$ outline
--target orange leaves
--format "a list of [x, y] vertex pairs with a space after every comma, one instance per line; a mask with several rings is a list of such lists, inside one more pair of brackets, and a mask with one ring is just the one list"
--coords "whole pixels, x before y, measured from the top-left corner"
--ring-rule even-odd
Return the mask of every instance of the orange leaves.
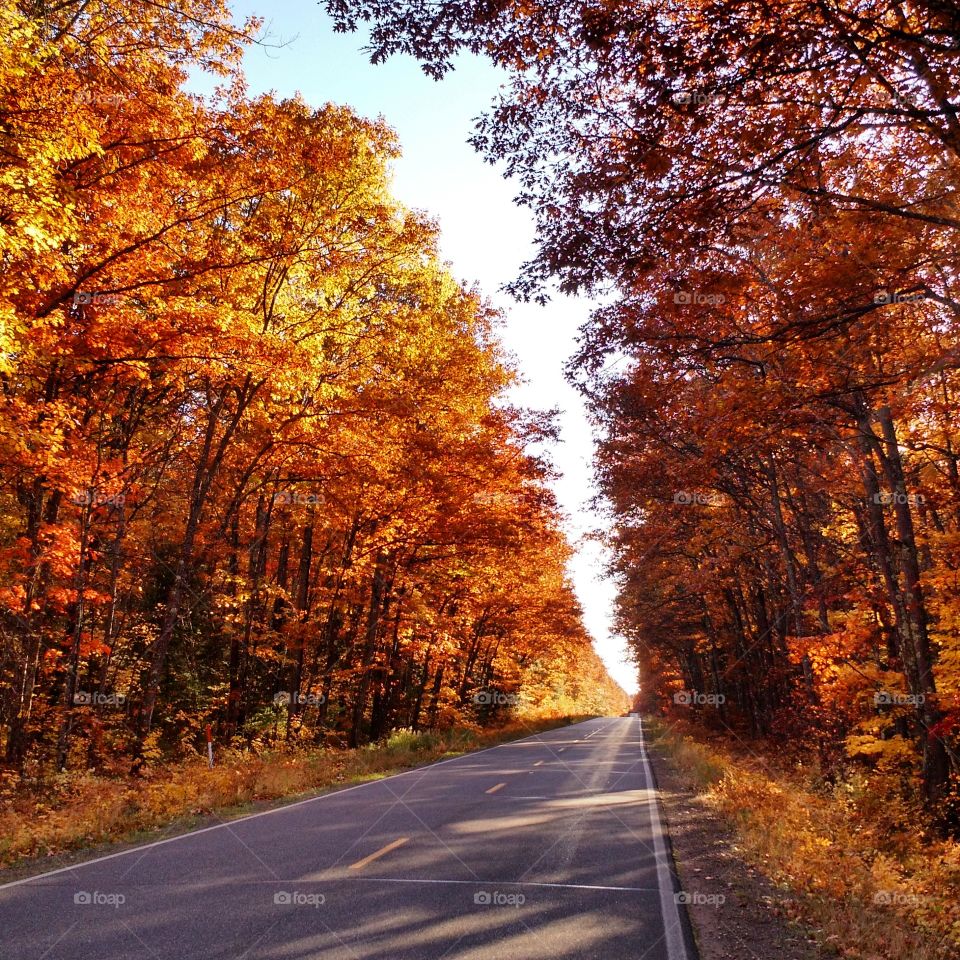
[[18, 612], [22, 610], [26, 596], [26, 591], [23, 585], [18, 584], [0, 587], [0, 606], [12, 613]]
[[[21, 47], [0, 51], [2, 101], [42, 108], [43, 125], [0, 107], [16, 149], [0, 167], [0, 206], [12, 212], [0, 246], [7, 268], [0, 280], [0, 579], [15, 629], [2, 635], [5, 688], [24, 692], [3, 705], [13, 752], [57, 741], [56, 767], [68, 764], [79, 731], [95, 753], [104, 729], [151, 761], [197, 731], [196, 709], [233, 735], [278, 736], [277, 690], [313, 696], [304, 715], [292, 710], [284, 734], [305, 741], [331, 731], [378, 737], [395, 724], [422, 725], [478, 716], [468, 696], [478, 684], [533, 690], [526, 703], [605, 708], [620, 697], [593, 652], [564, 568], [569, 555], [543, 465], [523, 452], [527, 440], [552, 428], [504, 405], [503, 392], [513, 378], [495, 337], [496, 313], [476, 291], [462, 289], [439, 259], [436, 226], [391, 198], [388, 168], [399, 147], [387, 125], [358, 118], [349, 108], [246, 96], [236, 59], [245, 35], [227, 31], [227, 12], [220, 0], [190, 0], [173, 11], [132, 0], [121, 18], [111, 3], [95, 0], [67, 30], [38, 31], [7, 3]], [[71, 681], [96, 677], [106, 661], [132, 710], [97, 713], [99, 728], [73, 726], [64, 691]], [[207, 100], [183, 92], [183, 79], [198, 67], [221, 74], [228, 84]], [[40, 704], [60, 735], [30, 739]], [[49, 12], [53, 29], [69, 10]]]
[[95, 657], [106, 657], [110, 655], [111, 651], [111, 647], [106, 644], [89, 632], [84, 632], [81, 637], [80, 650], [80, 656], [84, 658]]

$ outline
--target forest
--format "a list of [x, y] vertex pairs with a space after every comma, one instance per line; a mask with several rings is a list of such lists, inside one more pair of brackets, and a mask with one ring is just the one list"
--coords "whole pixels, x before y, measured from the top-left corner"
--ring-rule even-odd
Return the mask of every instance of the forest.
[[678, 0], [671, 2], [460, 0], [431, 4], [330, 0], [341, 29], [370, 28], [373, 59], [412, 53], [431, 76], [442, 77], [463, 51], [485, 56], [504, 69], [505, 88], [475, 132], [475, 146], [514, 177], [519, 198], [537, 217], [540, 247], [514, 286], [519, 297], [548, 297], [556, 290], [594, 295], [598, 304], [568, 371], [590, 400], [600, 440], [597, 470], [612, 513], [613, 567], [620, 585], [617, 619], [640, 664], [644, 709], [698, 717], [732, 742], [773, 744], [765, 752], [818, 758], [825, 772], [855, 763], [878, 796], [917, 798], [923, 812], [953, 831], [960, 825], [960, 428], [960, 259], [960, 11], [951, 0]]
[[[0, 676], [0, 955], [171, 957], [545, 958], [955, 960], [960, 950], [960, 7], [956, 0], [285, 0], [270, 5], [234, 0], [0, 0]], [[461, 280], [475, 268], [447, 252], [459, 226], [485, 277], [512, 261], [503, 290]], [[403, 140], [438, 209], [420, 210], [404, 182]], [[636, 697], [616, 684], [618, 643], [637, 678]], [[474, 118], [474, 95], [487, 80], [490, 103]], [[468, 150], [452, 118], [473, 119]], [[525, 391], [549, 365], [553, 388]]]
[[[391, 166], [400, 148], [390, 128], [341, 106], [248, 95], [241, 66], [242, 51], [259, 40], [260, 20], [237, 26], [222, 0], [189, 0], [170, 7], [140, 0], [24, 4], [0, 0], [6, 43], [0, 47], [0, 749], [7, 788], [71, 770], [122, 776], [168, 761], [204, 757], [207, 737], [218, 749], [261, 749], [270, 745], [356, 747], [402, 731], [488, 726], [513, 718], [620, 712], [627, 704], [592, 647], [566, 568], [570, 555], [544, 449], [555, 433], [550, 414], [515, 408], [506, 395], [516, 376], [498, 341], [499, 317], [479, 291], [460, 286], [437, 253], [437, 226], [391, 196]], [[200, 97], [189, 82], [200, 73], [216, 79], [215, 93]]]

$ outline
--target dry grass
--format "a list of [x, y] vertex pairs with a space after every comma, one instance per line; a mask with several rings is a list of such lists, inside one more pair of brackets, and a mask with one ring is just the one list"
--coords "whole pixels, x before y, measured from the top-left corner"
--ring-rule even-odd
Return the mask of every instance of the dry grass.
[[223, 754], [211, 771], [202, 757], [178, 764], [157, 765], [136, 779], [109, 778], [91, 773], [67, 773], [38, 784], [8, 788], [0, 806], [0, 866], [6, 867], [34, 858], [50, 856], [107, 842], [134, 839], [181, 821], [186, 827], [198, 817], [213, 814], [224, 818], [241, 814], [252, 805], [295, 799], [333, 787], [373, 779], [452, 755], [483, 748], [585, 718], [540, 719], [484, 731], [464, 728], [418, 733], [400, 730], [383, 743], [358, 749], [276, 750], [257, 755], [236, 752]]
[[716, 743], [707, 745], [677, 727], [654, 723], [651, 732], [692, 784], [719, 813], [736, 827], [744, 854], [774, 882], [797, 893], [805, 915], [799, 918], [813, 925], [825, 947], [853, 960], [946, 960], [960, 956], [960, 844], [931, 837], [918, 828], [920, 822], [882, 779], [856, 775], [838, 783], [826, 784], [812, 768], [783, 769], [738, 755]]

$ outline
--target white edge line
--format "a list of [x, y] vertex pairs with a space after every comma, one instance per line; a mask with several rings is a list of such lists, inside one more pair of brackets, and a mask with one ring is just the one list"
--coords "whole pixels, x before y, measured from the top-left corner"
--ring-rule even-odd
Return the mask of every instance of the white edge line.
[[664, 833], [658, 810], [658, 797], [643, 735], [642, 719], [638, 717], [641, 739], [641, 751], [644, 769], [652, 797], [652, 801], [649, 805], [651, 825], [656, 856], [657, 874], [660, 893], [661, 912], [664, 925], [664, 937], [669, 960], [689, 960], [680, 914], [674, 893], [672, 877], [668, 866], [669, 854], [663, 838]]
[[[390, 776], [344, 788], [333, 790], [323, 794], [230, 820], [208, 827], [183, 833], [176, 836], [132, 847], [128, 849], [88, 860], [0, 885], [0, 891], [34, 882], [49, 877], [81, 869], [88, 866], [136, 853], [224, 828], [246, 821], [286, 811], [296, 807], [336, 797], [351, 791], [380, 784], [387, 781], [449, 763], [463, 761], [480, 754], [536, 738], [553, 731], [548, 730], [521, 738], [413, 768]], [[568, 726], [554, 729], [567, 730]], [[580, 723], [592, 722], [587, 720]]]

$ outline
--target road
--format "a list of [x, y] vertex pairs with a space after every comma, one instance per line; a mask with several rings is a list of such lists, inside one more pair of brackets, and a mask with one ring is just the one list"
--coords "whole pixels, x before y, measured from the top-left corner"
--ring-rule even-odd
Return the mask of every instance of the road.
[[362, 960], [688, 960], [693, 956], [676, 893], [638, 718], [602, 718], [559, 729], [0, 887], [0, 957], [11, 960]]

